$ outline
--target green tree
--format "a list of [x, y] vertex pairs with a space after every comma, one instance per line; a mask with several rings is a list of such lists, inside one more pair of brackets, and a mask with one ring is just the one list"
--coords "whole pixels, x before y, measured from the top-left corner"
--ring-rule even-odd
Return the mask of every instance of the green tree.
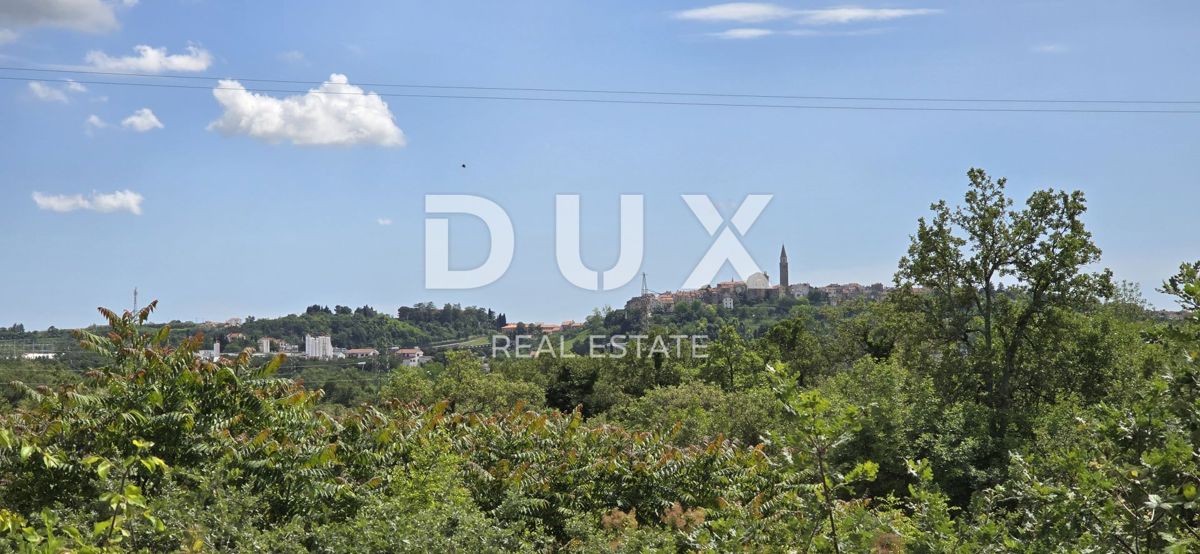
[[764, 368], [764, 362], [760, 354], [752, 348], [751, 343], [742, 337], [733, 324], [727, 323], [722, 326], [717, 340], [711, 342], [707, 350], [708, 358], [703, 375], [710, 381], [718, 384], [728, 391], [738, 390], [740, 379], [757, 383]]
[[794, 373], [800, 385], [804, 386], [825, 364], [824, 358], [819, 341], [815, 335], [810, 331], [805, 321], [798, 319], [788, 319], [777, 324], [770, 328], [766, 335], [767, 342], [778, 349], [780, 361], [785, 362]]
[[998, 427], [1004, 427], [1018, 389], [1039, 386], [1028, 379], [1031, 362], [1024, 358], [1025, 348], [1036, 334], [1051, 332], [1061, 321], [1054, 316], [1056, 311], [1082, 308], [1113, 291], [1110, 272], [1087, 273], [1085, 267], [1098, 261], [1101, 253], [1081, 219], [1087, 208], [1083, 193], [1048, 190], [1033, 192], [1022, 209], [1012, 209], [1013, 202], [1005, 193], [1006, 179], [991, 179], [982, 169], [969, 170], [970, 185], [962, 205], [952, 209], [944, 200], [932, 205], [932, 219], [921, 218], [907, 255], [901, 259], [895, 281], [910, 291], [919, 291], [913, 303], [944, 347], [943, 352], [955, 370], [960, 363], [972, 369], [971, 379], [957, 380], [947, 392], [975, 394], [996, 411]]

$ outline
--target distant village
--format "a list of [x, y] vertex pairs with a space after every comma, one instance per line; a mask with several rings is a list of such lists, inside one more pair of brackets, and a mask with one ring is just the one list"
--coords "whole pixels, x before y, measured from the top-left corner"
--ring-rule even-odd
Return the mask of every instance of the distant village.
[[[300, 346], [272, 337], [262, 337], [257, 340], [257, 348], [251, 348], [253, 356], [269, 356], [276, 353], [282, 353], [291, 357], [318, 360], [334, 360], [358, 358], [372, 358], [380, 356], [381, 352], [374, 348], [341, 348], [333, 346], [331, 337], [326, 335], [318, 336], [306, 335], [302, 352]], [[426, 355], [420, 347], [390, 347], [384, 353], [398, 360], [402, 366], [419, 366], [431, 360], [431, 356]], [[212, 349], [197, 351], [196, 356], [208, 360], [218, 360], [222, 355], [220, 341], [214, 341]], [[248, 339], [243, 333], [231, 333], [225, 338], [232, 341]]]
[[[641, 294], [627, 301], [624, 308], [627, 312], [648, 314], [670, 312], [678, 304], [691, 301], [696, 301], [729, 309], [742, 305], [758, 304], [767, 299], [785, 297], [806, 298], [813, 302], [836, 306], [845, 302], [858, 299], [879, 300], [895, 288], [878, 283], [866, 285], [856, 283], [813, 286], [807, 283], [789, 284], [789, 270], [786, 248], [782, 246], [779, 261], [779, 283], [771, 286], [769, 276], [763, 272], [753, 274], [744, 281], [731, 280], [705, 286], [698, 289], [666, 292], [654, 292], [647, 288], [644, 274]], [[582, 328], [584, 324], [571, 320], [560, 323], [509, 323], [501, 328], [501, 332], [508, 335], [519, 334], [549, 334], [569, 331]]]
[[[855, 283], [814, 286], [808, 283], [790, 284], [786, 248], [781, 248], [779, 260], [779, 282], [773, 285], [765, 272], [754, 273], [744, 281], [730, 280], [704, 286], [699, 289], [655, 292], [648, 289], [644, 273], [641, 294], [628, 300], [623, 308], [628, 312], [646, 314], [669, 313], [679, 304], [695, 301], [729, 309], [742, 305], [755, 305], [771, 299], [790, 298], [805, 298], [814, 303], [834, 306], [854, 300], [880, 300], [896, 288], [877, 283], [869, 285]], [[329, 335], [313, 336], [306, 334], [303, 345], [292, 344], [282, 339], [266, 336], [257, 339], [257, 348], [248, 348], [253, 356], [267, 356], [280, 352], [294, 358], [321, 360], [365, 359], [386, 356], [396, 360], [402, 365], [416, 367], [432, 360], [421, 348], [393, 346], [381, 351], [375, 348], [335, 348]], [[573, 331], [585, 327], [582, 322], [567, 320], [560, 323], [506, 323], [498, 330], [505, 335], [534, 334], [545, 335]], [[10, 340], [0, 351], [0, 357], [19, 357], [27, 359], [54, 359], [64, 350], [53, 344], [18, 344]], [[1181, 320], [1189, 314], [1183, 310], [1160, 310], [1148, 310], [1152, 317], [1170, 321]], [[197, 351], [196, 356], [208, 360], [216, 360], [222, 357], [221, 343], [215, 340], [211, 349]], [[209, 321], [199, 325], [203, 328], [239, 327], [244, 322], [239, 317], [222, 323]], [[245, 333], [235, 332], [224, 336], [227, 342], [253, 343]]]
[[856, 283], [813, 286], [807, 283], [791, 284], [789, 280], [789, 270], [786, 248], [782, 246], [779, 261], [779, 283], [771, 286], [769, 276], [763, 272], [753, 274], [744, 281], [730, 280], [692, 290], [684, 290], [658, 293], [648, 290], [643, 279], [642, 294], [629, 300], [624, 307], [627, 311], [651, 313], [672, 311], [676, 304], [689, 301], [697, 301], [730, 309], [742, 304], [754, 304], [770, 298], [805, 298], [835, 306], [844, 302], [857, 299], [880, 300], [894, 288], [881, 284], [863, 285]]

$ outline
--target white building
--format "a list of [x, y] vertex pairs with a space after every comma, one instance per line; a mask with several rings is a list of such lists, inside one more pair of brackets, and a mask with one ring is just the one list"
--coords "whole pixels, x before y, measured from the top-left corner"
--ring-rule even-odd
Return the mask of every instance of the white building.
[[221, 356], [221, 346], [219, 340], [213, 340], [213, 348], [210, 350], [200, 350], [196, 352], [196, 355], [202, 359], [214, 361], [218, 360]]
[[314, 337], [306, 335], [305, 340], [305, 357], [327, 360], [334, 358], [334, 350], [330, 336], [324, 336]]
[[419, 347], [405, 348], [391, 347], [391, 352], [398, 357], [402, 365], [412, 367], [416, 367], [424, 363], [423, 358], [425, 358], [424, 353]]
[[51, 352], [28, 352], [21, 355], [22, 359], [30, 360], [41, 359], [55, 359], [58, 354]]
[[270, 338], [264, 337], [264, 338], [259, 339], [258, 353], [263, 354], [270, 354], [270, 347], [271, 343]]

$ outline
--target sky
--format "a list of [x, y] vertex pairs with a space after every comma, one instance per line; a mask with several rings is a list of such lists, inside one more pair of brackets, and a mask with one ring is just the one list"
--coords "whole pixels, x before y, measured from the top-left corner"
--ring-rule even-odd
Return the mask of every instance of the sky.
[[[0, 324], [71, 327], [100, 322], [94, 307], [129, 308], [133, 288], [161, 303], [154, 320], [210, 320], [295, 313], [314, 303], [388, 309], [423, 301], [492, 307], [514, 321], [579, 320], [601, 305], [620, 306], [640, 290], [640, 278], [609, 292], [579, 289], [560, 275], [555, 260], [555, 194], [581, 195], [583, 262], [600, 271], [617, 262], [619, 195], [645, 195], [644, 272], [653, 291], [677, 290], [714, 240], [680, 196], [706, 193], [727, 218], [749, 193], [774, 196], [740, 242], [774, 281], [779, 246], [787, 245], [792, 283], [890, 282], [919, 217], [938, 199], [961, 200], [970, 166], [1009, 178], [1009, 193], [1020, 202], [1037, 188], [1080, 189], [1088, 196], [1087, 223], [1116, 278], [1140, 283], [1152, 305], [1174, 308], [1155, 288], [1184, 261], [1200, 258], [1194, 215], [1200, 202], [1200, 114], [836, 110], [379, 96], [369, 93], [539, 97], [813, 105], [1158, 109], [1200, 110], [1195, 104], [993, 104], [620, 95], [390, 87], [395, 84], [844, 97], [1199, 101], [1200, 5], [1194, 2], [863, 2], [854, 6], [800, 0], [774, 3], [654, 2], [219, 2], [208, 0], [7, 0], [0, 7], [0, 109]], [[507, 272], [496, 282], [471, 290], [428, 290], [424, 280], [425, 196], [432, 194], [467, 194], [487, 197], [507, 211], [515, 231], [515, 255]], [[478, 219], [451, 216], [451, 265], [470, 268], [487, 258], [488, 230]], [[151, 77], [17, 71], [11, 67], [155, 75]], [[182, 84], [192, 88], [102, 83]]]

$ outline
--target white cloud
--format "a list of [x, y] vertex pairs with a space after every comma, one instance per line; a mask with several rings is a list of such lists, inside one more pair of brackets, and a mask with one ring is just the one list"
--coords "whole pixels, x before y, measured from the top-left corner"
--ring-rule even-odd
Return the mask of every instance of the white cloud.
[[1031, 51], [1037, 53], [1041, 53], [1054, 54], [1066, 52], [1068, 49], [1065, 45], [1056, 43], [1045, 43], [1043, 44], [1039, 44], [1031, 47]]
[[16, 26], [47, 26], [67, 28], [87, 32], [97, 32], [113, 30], [118, 26], [112, 5], [101, 0], [4, 0], [0, 5], [0, 24]]
[[756, 28], [736, 28], [716, 33], [710, 33], [710, 36], [721, 39], [742, 40], [754, 39], [769, 36], [776, 32], [768, 29]]
[[105, 194], [93, 194], [91, 201], [91, 209], [100, 212], [107, 213], [121, 211], [127, 211], [136, 215], [141, 215], [141, 203], [143, 198], [140, 194], [127, 190]]
[[676, 19], [711, 22], [760, 23], [772, 21], [791, 20], [801, 24], [813, 25], [884, 21], [908, 17], [941, 13], [940, 9], [914, 8], [869, 8], [850, 6], [803, 10], [767, 3], [734, 2], [681, 11], [674, 14]]
[[382, 226], [388, 226], [392, 224], [393, 222], [391, 219], [387, 218], [377, 218], [377, 223]]
[[913, 8], [908, 9], [888, 8], [866, 8], [850, 6], [811, 10], [802, 10], [798, 12], [800, 16], [799, 22], [809, 24], [841, 24], [861, 22], [877, 22], [924, 15], [932, 15], [942, 13], [941, 9]]
[[675, 17], [679, 19], [699, 21], [717, 22], [758, 23], [788, 18], [797, 14], [797, 10], [773, 4], [765, 3], [734, 2], [676, 12]]
[[84, 60], [94, 68], [105, 71], [149, 73], [158, 73], [170, 71], [179, 72], [197, 72], [206, 70], [212, 64], [212, 56], [208, 51], [194, 46], [187, 46], [187, 54], [168, 54], [166, 47], [154, 48], [147, 45], [138, 45], [133, 48], [137, 54], [133, 56], [113, 57], [99, 51], [90, 51]]
[[121, 123], [122, 127], [128, 128], [138, 132], [146, 132], [155, 129], [162, 129], [164, 126], [152, 111], [148, 108], [141, 108], [125, 119]]
[[237, 81], [223, 79], [213, 91], [213, 95], [224, 110], [222, 116], [207, 127], [227, 135], [241, 134], [273, 143], [288, 141], [298, 145], [339, 145], [372, 144], [384, 146], [404, 146], [406, 141], [386, 103], [376, 93], [366, 93], [359, 87], [349, 84], [346, 75], [334, 74], [325, 83], [303, 95], [278, 98], [248, 91]]
[[139, 0], [122, 0], [122, 5], [128, 8], [129, 8], [137, 6], [139, 4]]
[[13, 42], [18, 38], [18, 34], [13, 30], [4, 28], [0, 28], [0, 45], [7, 44]]
[[91, 129], [101, 129], [107, 127], [108, 125], [105, 121], [95, 114], [91, 114], [86, 120], [86, 125]]
[[45, 101], [66, 103], [70, 101], [67, 92], [76, 93], [87, 92], [87, 88], [81, 84], [69, 79], [64, 87], [56, 87], [40, 81], [32, 81], [28, 83], [28, 87], [35, 98]]
[[99, 193], [93, 192], [89, 198], [80, 194], [70, 195], [50, 195], [35, 191], [32, 195], [34, 201], [40, 209], [63, 213], [81, 210], [87, 210], [105, 213], [124, 211], [137, 215], [142, 214], [141, 205], [143, 198], [140, 194], [129, 190], [123, 190], [110, 193]]
[[35, 98], [43, 101], [52, 102], [58, 102], [67, 103], [68, 99], [65, 93], [59, 89], [38, 81], [33, 81], [28, 83], [28, 88]]

